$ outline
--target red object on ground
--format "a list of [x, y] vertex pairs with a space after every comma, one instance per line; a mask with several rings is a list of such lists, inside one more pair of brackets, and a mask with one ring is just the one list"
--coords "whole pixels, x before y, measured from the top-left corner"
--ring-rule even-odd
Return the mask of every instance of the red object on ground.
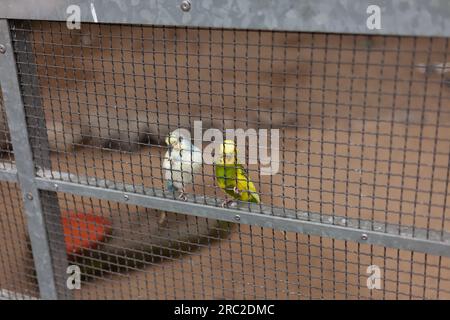
[[98, 243], [104, 241], [107, 235], [111, 233], [111, 222], [107, 219], [93, 214], [79, 213], [72, 211], [66, 211], [62, 219], [66, 249], [69, 254], [74, 253], [80, 253], [82, 249], [97, 247]]

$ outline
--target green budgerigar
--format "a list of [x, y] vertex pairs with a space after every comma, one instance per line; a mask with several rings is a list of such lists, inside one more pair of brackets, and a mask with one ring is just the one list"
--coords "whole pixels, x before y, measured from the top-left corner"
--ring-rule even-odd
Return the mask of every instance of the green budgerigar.
[[[257, 203], [260, 203], [260, 198], [254, 185], [249, 179], [242, 164], [239, 163], [237, 157], [237, 147], [233, 140], [226, 140], [220, 145], [218, 159], [215, 164], [215, 170], [216, 180], [219, 187], [235, 199], [242, 201]], [[223, 202], [222, 206], [228, 206], [233, 200]]]

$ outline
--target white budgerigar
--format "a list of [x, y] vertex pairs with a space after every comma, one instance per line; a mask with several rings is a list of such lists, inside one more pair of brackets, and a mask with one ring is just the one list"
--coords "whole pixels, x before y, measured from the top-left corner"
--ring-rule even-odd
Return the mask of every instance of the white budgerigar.
[[164, 175], [166, 182], [167, 189], [170, 191], [179, 191], [179, 198], [185, 201], [187, 200], [185, 193], [185, 185], [192, 183], [194, 174], [200, 170], [202, 166], [202, 154], [201, 150], [191, 143], [190, 139], [186, 138], [179, 130], [175, 130], [168, 135], [166, 142], [169, 148], [165, 155], [163, 163]]

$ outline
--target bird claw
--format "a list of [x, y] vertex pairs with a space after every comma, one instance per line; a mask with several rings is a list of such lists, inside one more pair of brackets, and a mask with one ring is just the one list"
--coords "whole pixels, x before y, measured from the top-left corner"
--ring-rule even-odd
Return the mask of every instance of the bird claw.
[[233, 190], [234, 193], [239, 194], [242, 192], [241, 190], [236, 187], [234, 187]]
[[181, 200], [186, 202], [188, 199], [184, 192], [180, 192], [179, 197], [177, 197]]
[[220, 205], [224, 208], [235, 207], [237, 206], [237, 203], [233, 200], [226, 200]]

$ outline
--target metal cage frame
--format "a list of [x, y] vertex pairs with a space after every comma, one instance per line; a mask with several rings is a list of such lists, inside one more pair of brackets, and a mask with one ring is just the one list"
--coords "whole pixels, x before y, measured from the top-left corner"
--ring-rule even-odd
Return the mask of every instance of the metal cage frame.
[[[381, 224], [374, 228], [373, 224], [349, 221], [346, 225], [324, 221], [322, 217], [309, 216], [305, 219], [298, 218], [298, 212], [284, 212], [279, 215], [266, 215], [238, 210], [212, 207], [190, 202], [185, 203], [160, 197], [135, 193], [131, 187], [127, 192], [96, 187], [81, 179], [60, 175], [57, 180], [45, 177], [42, 172], [49, 169], [49, 155], [41, 154], [42, 163], [33, 163], [33, 147], [27, 127], [8, 20], [13, 19], [66, 21], [67, 15], [66, 8], [73, 3], [81, 8], [82, 22], [140, 24], [294, 31], [369, 34], [433, 36], [450, 37], [450, 7], [446, 0], [428, 2], [419, 0], [410, 1], [406, 4], [399, 1], [378, 1], [382, 9], [383, 28], [379, 30], [368, 30], [365, 25], [366, 7], [374, 1], [329, 1], [325, 0], [303, 1], [284, 0], [280, 1], [242, 1], [196, 0], [188, 1], [190, 10], [180, 10], [181, 1], [134, 1], [123, 3], [100, 0], [85, 1], [81, 0], [45, 1], [36, 8], [30, 6], [26, 0], [4, 0], [0, 6], [0, 42], [3, 51], [0, 55], [0, 79], [15, 158], [15, 168], [0, 170], [0, 180], [19, 183], [23, 198], [41, 298], [47, 299], [70, 298], [70, 291], [63, 296], [57, 293], [58, 282], [65, 281], [55, 275], [64, 274], [67, 262], [64, 256], [55, 257], [52, 252], [58, 252], [57, 248], [52, 248], [46, 233], [47, 228], [62, 228], [57, 218], [50, 223], [44, 219], [43, 210], [52, 210], [49, 205], [56, 197], [56, 192], [65, 192], [82, 196], [93, 196], [97, 198], [179, 213], [277, 229], [377, 245], [450, 257], [450, 234], [444, 232], [444, 241], [440, 241], [440, 235], [427, 234], [427, 230], [406, 228]], [[44, 129], [32, 134], [46, 139]], [[97, 181], [98, 185], [108, 184], [108, 181]], [[38, 106], [40, 101], [32, 101]], [[29, 81], [35, 81], [31, 75]], [[31, 69], [30, 74], [37, 72]]]

